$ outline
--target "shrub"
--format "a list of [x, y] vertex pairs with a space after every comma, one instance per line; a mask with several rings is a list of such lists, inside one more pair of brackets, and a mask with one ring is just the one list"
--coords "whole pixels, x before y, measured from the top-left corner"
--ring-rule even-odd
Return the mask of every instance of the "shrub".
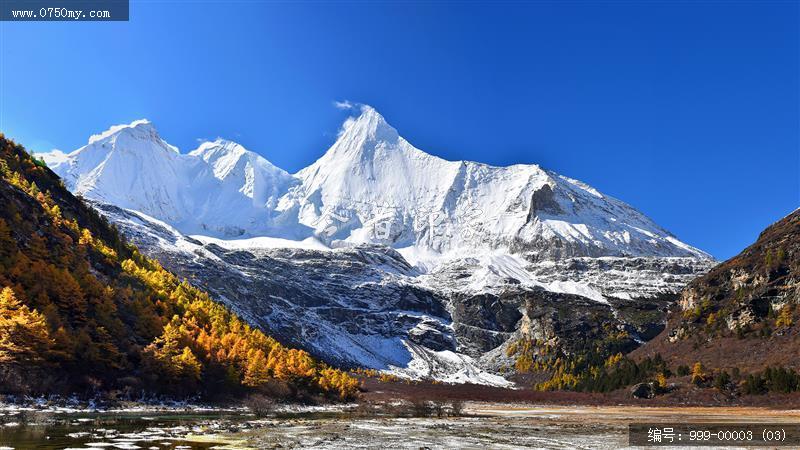
[[441, 418], [445, 416], [445, 402], [442, 400], [435, 400], [431, 402], [432, 404], [432, 408], [431, 406], [432, 413], [436, 415], [436, 417]]
[[246, 398], [244, 404], [257, 417], [265, 417], [271, 415], [274, 411], [276, 407], [276, 403], [274, 399], [260, 394], [252, 394]]
[[451, 403], [451, 415], [457, 417], [463, 415], [464, 405], [463, 401], [459, 400], [453, 400]]
[[696, 362], [692, 367], [691, 376], [691, 383], [696, 385], [700, 385], [705, 382], [707, 378], [705, 373], [704, 368], [700, 362]]
[[411, 402], [411, 408], [413, 417], [429, 417], [432, 412], [432, 407], [431, 403], [425, 400], [419, 399], [413, 399]]
[[745, 380], [742, 386], [742, 392], [747, 395], [758, 395], [763, 394], [767, 392], [765, 381], [761, 378], [760, 374], [749, 374]]
[[800, 390], [800, 376], [794, 369], [781, 367], [768, 367], [762, 372], [749, 374], [742, 384], [742, 393], [750, 395], [755, 395], [764, 394], [768, 392], [788, 393]]
[[719, 390], [725, 390], [731, 381], [731, 378], [727, 371], [723, 371], [717, 375], [714, 379], [714, 387]]
[[667, 385], [666, 376], [662, 373], [658, 373], [655, 380], [656, 384], [657, 391], [661, 392], [665, 392], [667, 389]]
[[791, 326], [793, 322], [792, 313], [792, 309], [790, 305], [786, 305], [781, 309], [775, 324], [775, 328], [787, 327]]

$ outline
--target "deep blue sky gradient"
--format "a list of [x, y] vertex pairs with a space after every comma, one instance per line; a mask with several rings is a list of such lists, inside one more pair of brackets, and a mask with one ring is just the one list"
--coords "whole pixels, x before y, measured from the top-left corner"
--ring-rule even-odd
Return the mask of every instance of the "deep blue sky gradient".
[[196, 139], [221, 136], [236, 140], [292, 173], [317, 159], [335, 139], [338, 126], [348, 113], [332, 107], [336, 99], [372, 104], [415, 146], [446, 159], [470, 159], [497, 165], [532, 162], [583, 181], [638, 208], [685, 241], [726, 259], [753, 241], [762, 228], [800, 206], [800, 12], [797, 2], [686, 2], [452, 3], [299, 3], [131, 0], [130, 23], [0, 23], [0, 129], [34, 150], [73, 150], [110, 125], [145, 117], [153, 120], [164, 138], [186, 153], [197, 145]]

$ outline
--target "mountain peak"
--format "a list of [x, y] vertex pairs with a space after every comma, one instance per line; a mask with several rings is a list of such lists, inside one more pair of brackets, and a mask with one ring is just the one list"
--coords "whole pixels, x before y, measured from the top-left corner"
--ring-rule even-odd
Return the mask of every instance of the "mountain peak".
[[277, 191], [283, 188], [289, 182], [291, 177], [288, 173], [274, 165], [260, 155], [247, 149], [239, 143], [222, 138], [217, 138], [216, 140], [204, 142], [196, 149], [189, 153], [189, 156], [203, 160], [213, 172], [215, 178], [232, 182], [237, 186], [238, 191], [253, 199], [257, 203], [265, 203], [272, 196], [277, 196]]
[[388, 143], [396, 143], [399, 138], [397, 131], [386, 122], [385, 118], [372, 107], [368, 105], [361, 105], [361, 112], [359, 116], [350, 118], [344, 123], [339, 140], [345, 140], [351, 143], [357, 140], [363, 143], [384, 141]]
[[137, 135], [140, 137], [148, 137], [156, 139], [160, 139], [156, 130], [151, 121], [147, 119], [139, 119], [127, 124], [121, 124], [112, 126], [107, 130], [96, 135], [92, 135], [89, 139], [88, 144], [92, 144], [99, 141], [106, 139], [124, 132], [128, 132]]
[[200, 144], [198, 148], [190, 152], [189, 155], [200, 158], [210, 164], [215, 165], [219, 162], [224, 161], [226, 165], [236, 164], [240, 161], [245, 161], [266, 167], [272, 170], [287, 174], [284, 170], [279, 168], [259, 154], [248, 149], [236, 142], [223, 138], [219, 137], [213, 141], [206, 141]]
[[349, 173], [354, 170], [365, 169], [368, 165], [367, 161], [372, 160], [379, 153], [400, 153], [400, 149], [405, 146], [406, 141], [400, 137], [396, 129], [387, 123], [383, 116], [372, 107], [363, 103], [355, 107], [360, 108], [360, 115], [348, 117], [342, 125], [337, 138], [333, 145], [313, 164], [297, 172], [296, 176], [304, 179], [320, 177], [320, 181], [335, 172]]
[[208, 141], [202, 142], [198, 148], [190, 152], [189, 155], [199, 157], [207, 161], [218, 158], [223, 156], [240, 157], [251, 152], [237, 142], [218, 137], [218, 138], [213, 141]]

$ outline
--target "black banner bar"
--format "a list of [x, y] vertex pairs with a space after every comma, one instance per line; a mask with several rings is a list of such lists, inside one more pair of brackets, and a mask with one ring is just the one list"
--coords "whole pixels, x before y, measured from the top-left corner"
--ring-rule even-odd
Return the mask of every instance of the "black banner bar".
[[653, 447], [663, 446], [668, 447], [683, 446], [744, 447], [742, 446], [759, 447], [800, 446], [800, 424], [794, 423], [631, 423], [629, 427], [629, 445]]

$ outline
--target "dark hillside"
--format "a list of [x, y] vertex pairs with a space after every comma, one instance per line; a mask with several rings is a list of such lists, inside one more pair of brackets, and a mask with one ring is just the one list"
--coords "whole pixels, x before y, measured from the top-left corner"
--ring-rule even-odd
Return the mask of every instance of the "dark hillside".
[[689, 365], [699, 362], [708, 370], [737, 371], [743, 373], [758, 372], [770, 367], [800, 368], [800, 329], [798, 325], [798, 304], [800, 300], [800, 211], [795, 211], [763, 231], [755, 243], [733, 258], [719, 265], [706, 274], [693, 281], [683, 292], [676, 308], [670, 315], [667, 327], [660, 335], [632, 353], [636, 359], [661, 353], [671, 366]]

